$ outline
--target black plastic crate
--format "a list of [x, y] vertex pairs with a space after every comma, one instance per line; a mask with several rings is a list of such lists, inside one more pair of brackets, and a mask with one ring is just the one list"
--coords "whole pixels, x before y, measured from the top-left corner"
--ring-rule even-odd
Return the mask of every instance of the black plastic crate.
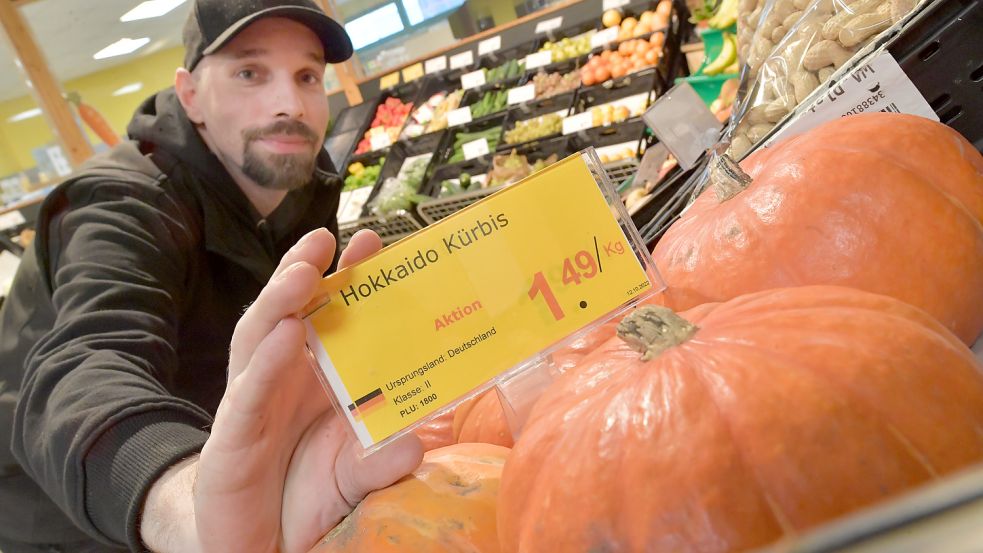
[[463, 98], [460, 107], [475, 107], [477, 103], [481, 101], [484, 96], [488, 94], [501, 94], [505, 99], [505, 103], [504, 107], [497, 111], [481, 115], [476, 115], [472, 112], [473, 122], [478, 122], [492, 118], [502, 117], [511, 108], [507, 103], [508, 87], [501, 84], [494, 87], [467, 90]]
[[[419, 140], [411, 142], [401, 142], [393, 145], [390, 149], [377, 181], [367, 200], [362, 212], [363, 217], [370, 216], [369, 204], [374, 200], [379, 193], [386, 179], [395, 177], [402, 171], [407, 160], [417, 156], [429, 154], [436, 157], [437, 148], [442, 141], [444, 135], [440, 132], [430, 134]], [[427, 168], [417, 190], [421, 191], [427, 183], [434, 166], [434, 160], [432, 156], [427, 162]]]
[[521, 141], [514, 144], [506, 144], [505, 137], [507, 133], [515, 128], [518, 123], [527, 121], [553, 113], [558, 113], [561, 119], [569, 114], [575, 97], [574, 91], [567, 93], [518, 105], [509, 112], [504, 125], [502, 139], [499, 145], [499, 150], [520, 146], [528, 142], [538, 141], [560, 135], [562, 130], [562, 125], [556, 132], [530, 140]]
[[983, 45], [983, 0], [943, 0], [932, 4], [889, 46], [889, 50], [901, 67], [943, 122], [961, 133], [979, 150], [983, 152]]
[[459, 179], [463, 173], [468, 173], [471, 177], [475, 177], [486, 174], [490, 163], [489, 158], [484, 157], [457, 164], [445, 166], [438, 168], [433, 172], [426, 186], [421, 192], [431, 197], [436, 198], [440, 196], [443, 181], [451, 179]]
[[[455, 151], [453, 146], [458, 136], [464, 133], [475, 133], [499, 127], [498, 138], [501, 138], [501, 129], [504, 124], [506, 116], [503, 112], [496, 116], [484, 118], [462, 126], [453, 128], [443, 135], [443, 139], [437, 149], [438, 157], [435, 163], [435, 168], [446, 166], [458, 166], [466, 164], [470, 160], [450, 161]], [[476, 158], [487, 162], [494, 153], [497, 145], [489, 144], [489, 154]]]
[[434, 95], [442, 92], [448, 94], [460, 89], [460, 82], [441, 78], [430, 78], [421, 88], [414, 102], [414, 108], [409, 118], [401, 131], [400, 141], [415, 141], [423, 139], [430, 134], [443, 132], [443, 129], [429, 133], [425, 133], [416, 137], [403, 136], [411, 122], [412, 115]]
[[510, 155], [514, 150], [517, 155], [521, 155], [526, 157], [527, 162], [531, 164], [548, 158], [552, 155], [556, 156], [555, 161], [561, 161], [573, 152], [570, 148], [569, 139], [564, 136], [561, 136], [550, 139], [546, 139], [527, 143], [518, 147], [505, 149], [500, 151], [496, 154], [488, 168], [489, 172], [494, 167], [494, 159]]
[[649, 103], [654, 100], [660, 90], [662, 82], [656, 69], [650, 68], [617, 79], [613, 79], [600, 84], [579, 89], [574, 105], [575, 113], [580, 113], [594, 107], [639, 94], [649, 94]]
[[597, 149], [620, 144], [631, 144], [637, 155], [640, 155], [643, 149], [643, 144], [647, 146], [648, 129], [642, 118], [634, 118], [625, 122], [605, 127], [596, 127], [583, 131], [579, 131], [570, 135], [570, 145], [572, 150], [578, 151], [592, 146]]
[[[355, 162], [360, 163], [366, 167], [378, 164], [380, 160], [390, 154], [388, 149], [361, 155], [358, 159], [354, 158], [342, 169], [340, 174], [343, 179], [349, 175], [349, 169]], [[377, 190], [381, 178], [382, 172], [385, 168], [385, 162], [380, 172], [380, 177], [375, 180], [375, 182], [370, 185], [374, 191]]]

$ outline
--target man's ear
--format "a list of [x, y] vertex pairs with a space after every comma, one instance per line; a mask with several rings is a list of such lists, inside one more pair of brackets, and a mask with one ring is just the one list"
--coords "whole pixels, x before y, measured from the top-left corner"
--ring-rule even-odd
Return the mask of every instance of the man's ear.
[[177, 96], [185, 111], [189, 119], [194, 123], [199, 125], [204, 122], [202, 115], [197, 103], [197, 77], [184, 68], [178, 68], [175, 75], [175, 88]]

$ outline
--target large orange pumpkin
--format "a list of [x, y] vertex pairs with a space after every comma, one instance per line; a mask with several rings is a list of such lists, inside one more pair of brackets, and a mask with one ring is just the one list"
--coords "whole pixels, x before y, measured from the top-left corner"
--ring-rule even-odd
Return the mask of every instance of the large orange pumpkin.
[[453, 410], [449, 410], [417, 428], [414, 432], [420, 439], [425, 451], [436, 449], [457, 443], [454, 434], [453, 422], [455, 414]]
[[720, 177], [667, 232], [652, 254], [669, 288], [667, 305], [679, 311], [710, 301], [722, 301], [751, 292], [780, 287], [814, 284], [842, 285], [889, 295], [928, 311], [970, 345], [983, 330], [983, 158], [962, 136], [944, 125], [916, 116], [876, 113], [844, 117], [748, 157], [741, 165], [753, 181], [742, 192], [735, 178]]
[[[498, 512], [500, 543], [506, 552], [573, 551], [738, 551], [762, 546], [983, 459], [983, 366], [955, 336], [925, 312], [889, 297], [841, 287], [814, 286], [775, 290], [746, 295], [721, 304], [706, 304], [679, 316], [662, 307], [644, 306], [622, 321], [618, 336], [595, 350], [581, 364], [555, 381], [535, 406], [504, 470]], [[649, 348], [644, 356], [632, 348]]]
[[453, 435], [458, 443], [487, 443], [510, 447], [514, 444], [512, 433], [501, 404], [496, 390], [492, 389], [483, 394], [464, 402], [456, 409], [453, 421]]
[[489, 444], [458, 444], [426, 452], [422, 465], [416, 471], [390, 487], [370, 493], [336, 528], [326, 535], [309, 553], [401, 553], [409, 551], [439, 553], [495, 553], [499, 551], [496, 533], [496, 507], [501, 473], [509, 449]]

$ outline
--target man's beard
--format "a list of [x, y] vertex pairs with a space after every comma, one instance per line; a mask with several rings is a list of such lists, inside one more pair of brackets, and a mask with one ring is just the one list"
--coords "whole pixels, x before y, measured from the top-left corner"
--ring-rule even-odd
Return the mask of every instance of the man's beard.
[[269, 135], [295, 135], [305, 138], [313, 145], [317, 144], [318, 135], [306, 125], [296, 120], [285, 120], [261, 129], [251, 129], [244, 131], [243, 160], [242, 170], [245, 175], [264, 188], [279, 190], [292, 190], [305, 186], [312, 178], [316, 163], [317, 152], [290, 154], [263, 154], [252, 148], [253, 143]]

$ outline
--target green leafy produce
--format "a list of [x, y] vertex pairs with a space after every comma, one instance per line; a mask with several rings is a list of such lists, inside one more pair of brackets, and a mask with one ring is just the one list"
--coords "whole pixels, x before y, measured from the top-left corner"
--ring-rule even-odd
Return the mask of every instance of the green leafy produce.
[[505, 63], [490, 69], [484, 69], [486, 83], [492, 83], [513, 78], [521, 75], [524, 71], [524, 60], [520, 61], [513, 59]]
[[492, 90], [484, 93], [482, 97], [478, 101], [471, 105], [471, 109], [472, 117], [476, 119], [501, 111], [507, 106], [508, 93], [504, 90]]
[[505, 133], [505, 142], [508, 144], [517, 144], [560, 133], [562, 129], [562, 119], [560, 115], [552, 113], [524, 121], [517, 122], [514, 128]]
[[472, 180], [471, 175], [465, 171], [457, 181], [449, 179], [442, 181], [441, 186], [441, 190], [439, 197], [446, 197], [480, 189], [481, 185], [480, 182]]
[[398, 178], [390, 178], [385, 181], [377, 196], [370, 203], [370, 209], [375, 215], [384, 216], [402, 210], [409, 210], [417, 203], [429, 199], [429, 197], [418, 193], [430, 160], [429, 156], [415, 160], [401, 170]]
[[365, 166], [361, 163], [357, 162], [350, 165], [348, 169], [349, 174], [345, 177], [343, 190], [346, 191], [374, 185], [378, 180], [385, 158], [383, 157], [374, 165]]
[[501, 133], [501, 126], [496, 126], [486, 130], [474, 132], [460, 132], [455, 135], [453, 146], [453, 153], [446, 163], [456, 163], [464, 160], [463, 144], [482, 139], [487, 140], [489, 151], [494, 151], [499, 144]]

